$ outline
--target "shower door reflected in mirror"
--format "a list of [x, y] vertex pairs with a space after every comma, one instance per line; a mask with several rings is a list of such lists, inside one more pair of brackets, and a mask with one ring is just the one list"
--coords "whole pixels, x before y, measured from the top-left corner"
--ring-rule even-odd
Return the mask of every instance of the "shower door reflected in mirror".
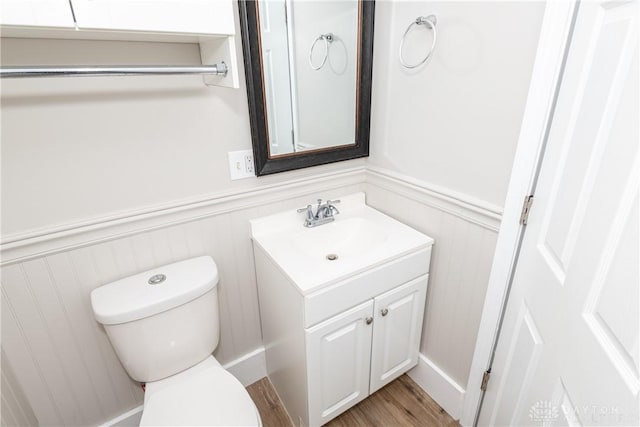
[[269, 158], [351, 145], [356, 143], [357, 102], [360, 8], [359, 0], [260, 0], [258, 4], [258, 23], [266, 116]]

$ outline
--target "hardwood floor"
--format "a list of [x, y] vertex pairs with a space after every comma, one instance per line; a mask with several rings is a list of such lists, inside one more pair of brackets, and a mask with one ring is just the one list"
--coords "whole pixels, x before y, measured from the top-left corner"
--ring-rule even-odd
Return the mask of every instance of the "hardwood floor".
[[[446, 427], [456, 427], [460, 425], [405, 374], [399, 378], [325, 425], [331, 427], [391, 427], [395, 426]], [[260, 413], [264, 427], [291, 427], [290, 420], [271, 384], [266, 377], [246, 388], [256, 404]]]

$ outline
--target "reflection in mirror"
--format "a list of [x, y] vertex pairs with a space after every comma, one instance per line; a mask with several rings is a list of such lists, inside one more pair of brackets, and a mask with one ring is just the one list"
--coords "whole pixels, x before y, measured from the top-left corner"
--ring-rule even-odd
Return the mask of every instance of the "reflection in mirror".
[[358, 69], [359, 1], [353, 0], [259, 0], [258, 13], [266, 115], [268, 132], [268, 152], [270, 158], [312, 150], [320, 150], [332, 147], [354, 145], [356, 140], [356, 122]]

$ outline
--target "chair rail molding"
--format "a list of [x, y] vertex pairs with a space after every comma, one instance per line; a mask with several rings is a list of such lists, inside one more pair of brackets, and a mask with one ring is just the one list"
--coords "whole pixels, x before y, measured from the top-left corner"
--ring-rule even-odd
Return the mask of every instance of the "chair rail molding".
[[322, 173], [249, 189], [243, 189], [211, 194], [130, 211], [122, 212], [69, 224], [64, 224], [3, 236], [0, 245], [0, 266], [12, 264], [117, 238], [226, 213], [242, 210], [309, 194], [352, 185], [365, 184], [365, 166], [358, 166], [331, 172]]
[[499, 206], [490, 203], [456, 191], [433, 184], [422, 181], [400, 173], [375, 166], [368, 165], [366, 172], [367, 176], [366, 180], [367, 184], [371, 184], [390, 191], [457, 217], [495, 232], [499, 230], [503, 209]]

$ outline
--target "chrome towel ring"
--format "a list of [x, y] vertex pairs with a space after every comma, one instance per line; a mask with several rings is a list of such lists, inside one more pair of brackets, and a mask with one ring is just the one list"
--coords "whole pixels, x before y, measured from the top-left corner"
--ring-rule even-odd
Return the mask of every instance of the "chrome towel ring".
[[[311, 46], [309, 56], [309, 63], [312, 69], [316, 70], [320, 70], [325, 64], [328, 57], [329, 51], [329, 44], [333, 42], [334, 38], [333, 33], [325, 33], [327, 34], [322, 34], [315, 39]], [[314, 66], [312, 58], [313, 52], [316, 46], [317, 42], [322, 41], [320, 40], [324, 40], [325, 44], [325, 53], [322, 61], [319, 66]]]
[[[437, 37], [436, 26], [437, 20], [435, 15], [430, 15], [426, 17], [421, 16], [417, 17], [407, 28], [402, 37], [399, 50], [399, 59], [401, 63], [405, 68], [412, 69], [417, 67], [427, 62], [431, 57], [434, 51], [436, 44], [436, 35]], [[403, 48], [405, 40], [407, 35], [414, 25], [426, 25], [432, 30], [433, 34], [433, 38], [431, 46], [428, 52], [424, 58], [419, 62], [415, 64], [407, 64], [403, 57]]]

